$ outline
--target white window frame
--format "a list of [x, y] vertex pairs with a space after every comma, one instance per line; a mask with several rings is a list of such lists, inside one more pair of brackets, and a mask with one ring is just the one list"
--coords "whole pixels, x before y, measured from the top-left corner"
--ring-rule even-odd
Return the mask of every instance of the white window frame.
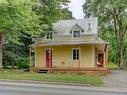
[[[72, 48], [72, 59], [74, 61], [80, 60], [80, 52], [79, 48]], [[74, 50], [78, 51], [76, 50], [78, 50], [79, 55], [78, 53], [78, 60], [77, 57], [77, 51], [76, 53], [76, 59], [73, 59], [74, 58], [73, 53]]]
[[[54, 32], [49, 32], [49, 33], [45, 34], [45, 38], [47, 40], [53, 39], [53, 36], [54, 36]], [[52, 33], [52, 37], [50, 37], [51, 34], [50, 33]], [[46, 37], [49, 36], [49, 38]], [[49, 34], [50, 34], [50, 35]]]
[[[77, 38], [81, 37], [81, 30], [79, 29], [75, 30], [72, 30], [72, 38]], [[80, 35], [79, 37], [75, 37], [73, 36], [74, 32], [75, 31], [79, 31]]]

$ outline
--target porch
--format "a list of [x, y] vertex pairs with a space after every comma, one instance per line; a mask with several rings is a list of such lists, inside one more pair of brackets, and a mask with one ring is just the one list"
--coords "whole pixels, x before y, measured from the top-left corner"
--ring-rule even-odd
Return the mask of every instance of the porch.
[[55, 72], [62, 73], [68, 73], [83, 74], [90, 74], [95, 75], [96, 74], [105, 75], [109, 73], [109, 70], [108, 69], [104, 67], [101, 67], [97, 68], [99, 67], [93, 68], [85, 68], [79, 67], [81, 68], [74, 67], [70, 68], [72, 67], [58, 67], [60, 68], [55, 67], [51, 68], [41, 67], [30, 67], [30, 71], [32, 72], [45, 73], [51, 73]]

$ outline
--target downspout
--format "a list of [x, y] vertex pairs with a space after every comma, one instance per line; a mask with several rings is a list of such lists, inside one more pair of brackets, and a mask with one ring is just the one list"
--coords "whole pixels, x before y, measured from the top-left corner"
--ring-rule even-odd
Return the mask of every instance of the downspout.
[[104, 67], [106, 67], [107, 61], [107, 45], [106, 43], [104, 51], [105, 57], [105, 62]]

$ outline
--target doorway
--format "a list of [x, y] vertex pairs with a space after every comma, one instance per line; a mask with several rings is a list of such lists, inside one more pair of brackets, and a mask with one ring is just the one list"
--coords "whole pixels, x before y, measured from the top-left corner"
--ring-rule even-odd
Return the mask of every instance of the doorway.
[[104, 61], [104, 54], [98, 54], [98, 59], [97, 66], [99, 67], [103, 67]]
[[46, 68], [52, 68], [52, 50], [45, 50], [45, 54], [46, 58], [45, 59], [46, 64]]

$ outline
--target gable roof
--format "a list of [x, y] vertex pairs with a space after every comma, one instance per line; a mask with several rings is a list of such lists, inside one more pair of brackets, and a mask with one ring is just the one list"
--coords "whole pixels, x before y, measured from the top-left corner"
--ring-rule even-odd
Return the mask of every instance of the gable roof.
[[[76, 25], [77, 24], [78, 25], [84, 30], [85, 34], [97, 34], [98, 30], [97, 32], [98, 28], [97, 30], [97, 18], [86, 18], [84, 19], [80, 19], [66, 20], [61, 20], [55, 23], [54, 24], [53, 31], [57, 32], [59, 36], [60, 35], [69, 35], [70, 30], [71, 32], [72, 27]], [[88, 32], [89, 22], [91, 25], [91, 31]]]
[[70, 31], [73, 30], [79, 29], [84, 30], [81, 26], [76, 23], [70, 30]]

